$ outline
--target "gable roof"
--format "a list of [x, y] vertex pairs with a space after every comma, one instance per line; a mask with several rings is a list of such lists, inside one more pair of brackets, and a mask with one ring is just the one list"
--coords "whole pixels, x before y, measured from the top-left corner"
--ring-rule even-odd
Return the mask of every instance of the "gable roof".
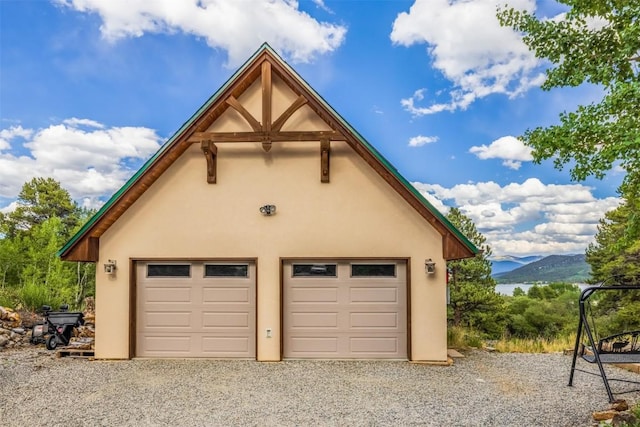
[[57, 254], [64, 260], [96, 262], [99, 255], [99, 238], [171, 165], [194, 141], [193, 137], [198, 132], [203, 132], [230, 107], [229, 99], [238, 97], [260, 77], [265, 64], [299, 96], [304, 97], [308, 106], [320, 117], [345, 141], [397, 192], [426, 220], [443, 236], [443, 257], [447, 260], [473, 257], [479, 250], [432, 205], [364, 138], [345, 120], [281, 58], [265, 43], [196, 112], [102, 207], [65, 245]]

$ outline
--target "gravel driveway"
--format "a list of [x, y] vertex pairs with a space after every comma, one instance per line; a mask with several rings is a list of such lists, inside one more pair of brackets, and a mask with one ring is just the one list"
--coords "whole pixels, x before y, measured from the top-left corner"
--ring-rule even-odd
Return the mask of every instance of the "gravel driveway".
[[[0, 425], [5, 426], [175, 426], [304, 426], [309, 425], [370, 426], [403, 425], [469, 426], [589, 426], [591, 411], [607, 409], [608, 401], [600, 378], [577, 372], [574, 387], [566, 387], [571, 357], [557, 354], [503, 354], [473, 351], [450, 367], [443, 367], [388, 361], [290, 361], [279, 363], [261, 363], [252, 361], [174, 360], [93, 361], [67, 358], [57, 359], [44, 350], [0, 351]], [[610, 366], [609, 371], [617, 377], [640, 379], [637, 375]], [[639, 394], [624, 395], [629, 402], [639, 398]], [[614, 391], [625, 385], [614, 384]], [[581, 367], [594, 368], [584, 362]]]

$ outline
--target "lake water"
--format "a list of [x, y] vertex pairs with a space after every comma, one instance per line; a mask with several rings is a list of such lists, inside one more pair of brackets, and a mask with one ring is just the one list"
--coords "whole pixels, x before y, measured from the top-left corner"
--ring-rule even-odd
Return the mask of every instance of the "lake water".
[[[517, 283], [515, 284], [500, 284], [496, 285], [495, 289], [496, 293], [509, 296], [513, 295], [513, 291], [518, 287], [522, 289], [526, 293], [535, 284], [529, 284]], [[581, 283], [577, 285], [582, 289], [590, 285]], [[545, 286], [544, 284], [540, 284], [537, 286]]]

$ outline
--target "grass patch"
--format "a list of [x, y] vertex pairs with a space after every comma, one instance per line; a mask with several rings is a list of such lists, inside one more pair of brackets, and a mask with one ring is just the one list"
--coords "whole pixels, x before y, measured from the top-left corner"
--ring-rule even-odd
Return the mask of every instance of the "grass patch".
[[498, 340], [493, 340], [487, 341], [482, 333], [475, 330], [463, 327], [450, 326], [447, 331], [447, 343], [449, 348], [459, 349], [493, 347], [497, 352], [510, 353], [553, 353], [562, 352], [566, 350], [573, 349], [575, 344], [575, 335], [569, 334], [554, 338], [547, 338], [543, 337], [527, 339], [505, 336]]
[[498, 352], [533, 353], [552, 353], [561, 352], [568, 349], [573, 349], [575, 342], [575, 335], [566, 335], [554, 338], [547, 338], [541, 337], [534, 339], [528, 339], [509, 337], [504, 337], [494, 343], [493, 346]]
[[484, 347], [484, 339], [481, 333], [472, 329], [455, 326], [450, 326], [447, 330], [447, 343], [449, 348], [463, 349], [466, 348], [480, 348]]

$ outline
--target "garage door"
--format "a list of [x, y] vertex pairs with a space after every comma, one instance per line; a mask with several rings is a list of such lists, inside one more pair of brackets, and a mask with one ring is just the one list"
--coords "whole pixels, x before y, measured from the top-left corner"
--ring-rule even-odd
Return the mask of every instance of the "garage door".
[[255, 265], [251, 263], [167, 262], [138, 262], [137, 267], [137, 308], [136, 331], [136, 355], [144, 357], [189, 357], [256, 358], [255, 318]]
[[357, 262], [295, 261], [284, 263], [283, 347], [284, 357], [295, 358], [368, 359], [372, 358], [407, 359], [406, 263], [394, 261]]

